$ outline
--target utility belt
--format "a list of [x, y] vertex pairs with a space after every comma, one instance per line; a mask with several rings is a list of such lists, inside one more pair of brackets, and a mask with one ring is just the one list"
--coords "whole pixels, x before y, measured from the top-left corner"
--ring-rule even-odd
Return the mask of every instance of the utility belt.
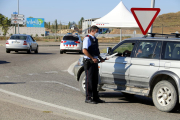
[[83, 58], [83, 62], [87, 63], [91, 63], [91, 64], [95, 62], [91, 59]]

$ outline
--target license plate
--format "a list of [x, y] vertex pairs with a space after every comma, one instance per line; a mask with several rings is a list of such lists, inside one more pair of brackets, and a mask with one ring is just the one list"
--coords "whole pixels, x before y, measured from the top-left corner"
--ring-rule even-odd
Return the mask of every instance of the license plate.
[[15, 44], [19, 44], [21, 42], [14, 41], [13, 43], [12, 41], [12, 45], [14, 43]]

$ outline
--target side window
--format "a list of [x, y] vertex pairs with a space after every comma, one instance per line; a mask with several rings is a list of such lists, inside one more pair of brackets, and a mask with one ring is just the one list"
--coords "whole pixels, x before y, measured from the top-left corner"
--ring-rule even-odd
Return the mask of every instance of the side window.
[[154, 56], [153, 55], [157, 42], [153, 41], [152, 42], [146, 41], [148, 42], [145, 41], [143, 42], [139, 42], [139, 43], [135, 56], [137, 58], [153, 58]]
[[180, 42], [167, 42], [165, 46], [165, 50], [164, 59], [179, 60], [180, 60]]
[[29, 42], [32, 42], [32, 40], [30, 36], [29, 38]]
[[132, 42], [126, 42], [128, 43], [124, 43], [119, 46], [118, 47], [114, 49], [113, 53], [118, 53], [118, 56], [126, 57], [130, 57], [134, 46], [136, 44]]
[[153, 59], [159, 59], [160, 58], [161, 48], [162, 46], [162, 42], [158, 42], [157, 46], [156, 47], [155, 51], [153, 55]]
[[32, 38], [34, 37], [30, 37], [33, 43], [33, 41], [36, 41]]

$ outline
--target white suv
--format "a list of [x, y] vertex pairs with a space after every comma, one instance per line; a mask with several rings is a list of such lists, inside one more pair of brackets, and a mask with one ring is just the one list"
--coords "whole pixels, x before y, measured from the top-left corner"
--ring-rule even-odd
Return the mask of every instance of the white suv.
[[[153, 37], [157, 35], [163, 36], [160, 34], [151, 34], [151, 38], [146, 36], [141, 38], [132, 38], [124, 40], [112, 48], [107, 49], [108, 53], [103, 56], [104, 58], [113, 54], [118, 53], [117, 55], [110, 59], [105, 61], [104, 63], [99, 63], [99, 86], [103, 86], [102, 89], [110, 89], [115, 91], [119, 91], [125, 94], [125, 96], [130, 97], [134, 94], [152, 97], [154, 104], [159, 110], [169, 112], [175, 110], [178, 106], [180, 102], [180, 34], [172, 34], [168, 35], [163, 34], [164, 37]], [[74, 68], [74, 74], [76, 79], [79, 83], [80, 89], [82, 93], [85, 93], [85, 74], [82, 60], [84, 59], [80, 58], [77, 64]]]

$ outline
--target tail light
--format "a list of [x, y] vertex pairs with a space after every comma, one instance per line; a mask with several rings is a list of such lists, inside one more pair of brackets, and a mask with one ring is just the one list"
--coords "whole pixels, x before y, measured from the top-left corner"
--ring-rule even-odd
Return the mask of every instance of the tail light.
[[79, 41], [75, 41], [75, 43], [81, 43]]
[[24, 41], [23, 45], [27, 45], [27, 43], [28, 42]]
[[6, 44], [9, 44], [8, 40], [7, 39]]
[[66, 43], [66, 41], [61, 41], [61, 43]]

